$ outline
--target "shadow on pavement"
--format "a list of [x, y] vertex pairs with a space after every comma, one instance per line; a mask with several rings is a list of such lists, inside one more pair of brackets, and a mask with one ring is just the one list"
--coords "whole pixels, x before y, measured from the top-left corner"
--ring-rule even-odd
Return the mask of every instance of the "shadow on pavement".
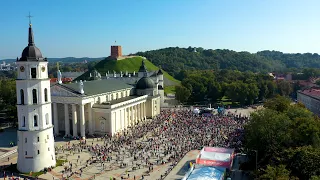
[[181, 168], [177, 173], [177, 175], [182, 176], [184, 176], [188, 171], [190, 167], [190, 162], [195, 163], [195, 160], [189, 160], [191, 161], [187, 161]]

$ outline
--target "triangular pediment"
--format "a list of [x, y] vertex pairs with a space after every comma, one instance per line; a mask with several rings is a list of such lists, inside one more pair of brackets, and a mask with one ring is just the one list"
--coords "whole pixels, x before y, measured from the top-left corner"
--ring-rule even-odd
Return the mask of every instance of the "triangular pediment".
[[61, 85], [58, 84], [51, 86], [51, 96], [67, 97], [79, 97], [79, 95], [64, 87]]

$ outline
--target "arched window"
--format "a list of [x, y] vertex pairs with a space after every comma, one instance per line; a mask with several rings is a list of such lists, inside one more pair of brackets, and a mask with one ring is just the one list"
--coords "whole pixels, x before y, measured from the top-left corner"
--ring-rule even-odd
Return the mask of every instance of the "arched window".
[[22, 128], [23, 127], [27, 126], [26, 125], [25, 116], [23, 116]]
[[24, 92], [22, 88], [20, 91], [20, 94], [21, 104], [24, 105]]
[[34, 127], [37, 127], [38, 125], [38, 116], [36, 115], [34, 115]]
[[44, 89], [45, 102], [48, 102], [48, 95], [47, 88]]
[[111, 100], [114, 100], [114, 96], [115, 95], [111, 94]]
[[49, 116], [47, 112], [45, 115], [46, 123], [47, 126], [49, 123]]
[[37, 90], [35, 89], [32, 90], [33, 98], [33, 104], [37, 104]]

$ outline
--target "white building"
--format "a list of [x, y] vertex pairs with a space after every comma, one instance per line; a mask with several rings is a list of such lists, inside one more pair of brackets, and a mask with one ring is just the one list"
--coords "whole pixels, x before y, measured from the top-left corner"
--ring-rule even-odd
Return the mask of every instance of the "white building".
[[[146, 66], [144, 60], [143, 60], [138, 72], [127, 72], [129, 71], [121, 72], [114, 72], [116, 71], [110, 72], [109, 71], [105, 74], [101, 75], [97, 70], [93, 70], [90, 72], [83, 74], [85, 75], [82, 80], [86, 80], [105, 79], [114, 79], [125, 82], [125, 83], [129, 84], [134, 85], [142, 78], [146, 76], [147, 77], [157, 84], [158, 92], [160, 95], [160, 101], [162, 105], [164, 102], [164, 77], [163, 73], [161, 69], [154, 71], [148, 71]], [[63, 71], [62, 73], [62, 77], [64, 75]]]
[[56, 163], [54, 146], [54, 142], [51, 108], [50, 83], [50, 79], [48, 78], [47, 63], [48, 65], [47, 59], [42, 57], [40, 50], [35, 46], [33, 36], [32, 28], [30, 23], [29, 30], [29, 35], [28, 46], [23, 51], [20, 59], [17, 58], [18, 73], [16, 82], [17, 100], [18, 124], [18, 158], [17, 167], [20, 172], [29, 173], [30, 171], [37, 172], [51, 166], [55, 166]]
[[90, 81], [83, 81], [67, 84], [57, 83], [51, 86], [52, 93], [54, 128], [54, 133], [62, 135], [75, 137], [79, 136], [84, 137], [87, 135], [99, 134], [101, 135], [108, 134], [112, 135], [147, 118], [152, 118], [160, 113], [160, 97], [157, 84], [156, 85], [150, 77], [143, 77], [137, 82], [136, 86], [130, 85], [120, 80], [114, 79], [97, 79]]

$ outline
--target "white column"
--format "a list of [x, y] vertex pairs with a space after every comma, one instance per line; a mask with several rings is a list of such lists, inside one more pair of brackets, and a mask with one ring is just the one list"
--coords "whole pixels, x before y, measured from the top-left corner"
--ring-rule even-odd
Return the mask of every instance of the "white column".
[[117, 112], [115, 111], [114, 110], [113, 117], [114, 131], [113, 133], [116, 133], [117, 131], [117, 119], [116, 121]]
[[123, 113], [122, 110], [119, 110], [119, 125], [120, 125], [119, 129], [120, 131], [123, 127], [122, 118], [123, 115], [121, 114]]
[[80, 106], [80, 125], [81, 137], [85, 137], [85, 119], [84, 110], [84, 106], [82, 103]]
[[89, 129], [89, 133], [90, 135], [94, 134], [95, 129], [94, 131], [93, 121], [92, 114], [92, 109], [93, 103], [92, 102], [88, 104], [88, 115]]
[[72, 104], [72, 118], [73, 132], [73, 136], [76, 137], [78, 136], [78, 134], [77, 127], [78, 129], [77, 122], [77, 117], [76, 104]]
[[65, 119], [65, 135], [70, 135], [70, 130], [69, 115], [68, 108], [68, 104], [64, 104]]
[[53, 103], [53, 111], [54, 115], [53, 113], [54, 123], [54, 132], [57, 136], [59, 133], [59, 122], [58, 124], [59, 120], [58, 122], [58, 116], [57, 103]]
[[134, 122], [136, 125], [137, 121], [137, 107], [138, 106], [134, 105]]
[[127, 128], [127, 119], [126, 115], [127, 113], [126, 112], [127, 108], [124, 108], [123, 117], [124, 115], [123, 124], [124, 122], [123, 127], [124, 129]]
[[145, 121], [146, 119], [146, 102], [144, 102], [144, 104], [143, 111], [145, 112], [143, 112]]
[[138, 117], [138, 121], [142, 120], [141, 119], [140, 106], [140, 104], [137, 105]]

